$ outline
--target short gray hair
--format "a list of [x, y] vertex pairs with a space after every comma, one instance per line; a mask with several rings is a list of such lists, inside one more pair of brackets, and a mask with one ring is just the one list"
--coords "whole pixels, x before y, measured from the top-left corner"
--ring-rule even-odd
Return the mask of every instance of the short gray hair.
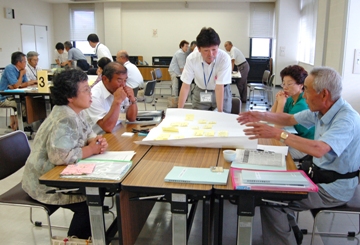
[[67, 48], [71, 49], [73, 46], [70, 41], [66, 41], [65, 43], [64, 41], [64, 46]]
[[39, 54], [35, 51], [29, 51], [26, 56], [27, 56], [27, 59], [30, 59], [35, 56], [39, 56]]
[[337, 100], [341, 97], [342, 87], [342, 79], [340, 75], [337, 71], [332, 68], [328, 67], [315, 67], [310, 73], [314, 78], [313, 87], [316, 92], [319, 93], [323, 90], [326, 89], [330, 92], [332, 101], [336, 101]]

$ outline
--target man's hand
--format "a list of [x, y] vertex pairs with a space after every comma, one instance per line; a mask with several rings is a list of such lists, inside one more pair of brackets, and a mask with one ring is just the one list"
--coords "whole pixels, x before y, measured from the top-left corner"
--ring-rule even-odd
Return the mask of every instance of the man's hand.
[[118, 103], [119, 105], [126, 99], [127, 95], [127, 94], [124, 89], [123, 87], [119, 87], [113, 94], [114, 98], [114, 102], [112, 103]]
[[283, 130], [270, 126], [264, 123], [261, 123], [256, 122], [252, 123], [247, 123], [246, 126], [250, 128], [248, 128], [244, 129], [245, 135], [251, 136], [249, 138], [249, 139], [268, 138], [273, 138], [278, 139], [278, 138]]
[[20, 77], [24, 76], [26, 74], [26, 70], [24, 69], [22, 70], [20, 70]]
[[125, 85], [124, 90], [127, 95], [127, 98], [128, 96], [130, 102], [134, 102], [135, 101], [135, 97], [134, 94], [133, 89], [127, 86], [126, 87]]
[[262, 120], [263, 120], [263, 114], [262, 112], [254, 111], [249, 111], [247, 112], [241, 113], [237, 119], [238, 122], [242, 125], [246, 124], [250, 122], [258, 122]]

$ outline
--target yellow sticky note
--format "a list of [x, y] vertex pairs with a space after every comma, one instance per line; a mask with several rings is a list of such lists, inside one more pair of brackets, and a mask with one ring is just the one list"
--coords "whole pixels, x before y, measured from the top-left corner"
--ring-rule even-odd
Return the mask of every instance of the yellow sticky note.
[[186, 114], [185, 120], [188, 121], [193, 121], [194, 119], [194, 114]]
[[180, 124], [180, 122], [172, 122], [170, 125], [174, 127], [181, 125]]
[[163, 132], [164, 131], [173, 132], [179, 132], [178, 128], [174, 127], [162, 127]]
[[188, 122], [180, 122], [180, 125], [178, 126], [183, 127], [187, 127], [188, 126]]
[[215, 134], [216, 133], [212, 130], [208, 130], [210, 131], [205, 131], [204, 136], [211, 137], [213, 137]]
[[198, 130], [199, 128], [199, 126], [193, 126], [192, 129], [194, 130]]
[[203, 136], [203, 130], [197, 130], [194, 132], [194, 136]]
[[204, 125], [203, 128], [206, 129], [212, 129], [212, 125], [210, 124], [206, 124], [208, 125]]
[[170, 135], [171, 134], [163, 133], [165, 134], [161, 134], [156, 138], [154, 139], [156, 140], [168, 140], [168, 139]]
[[219, 137], [227, 137], [228, 135], [228, 131], [219, 131], [218, 134]]
[[185, 137], [182, 135], [176, 135], [172, 137], [175, 139], [182, 139]]
[[214, 121], [209, 121], [208, 124], [216, 124], [216, 122]]
[[199, 120], [198, 123], [201, 124], [206, 124], [208, 122], [205, 120]]

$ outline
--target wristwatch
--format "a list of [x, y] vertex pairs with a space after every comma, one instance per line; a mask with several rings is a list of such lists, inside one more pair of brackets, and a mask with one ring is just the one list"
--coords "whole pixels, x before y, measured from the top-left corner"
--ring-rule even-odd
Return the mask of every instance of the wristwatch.
[[280, 142], [285, 143], [285, 140], [288, 138], [289, 134], [285, 131], [283, 131], [280, 136]]
[[135, 98], [135, 100], [133, 102], [129, 101], [129, 103], [130, 105], [135, 104], [137, 104], [137, 98]]

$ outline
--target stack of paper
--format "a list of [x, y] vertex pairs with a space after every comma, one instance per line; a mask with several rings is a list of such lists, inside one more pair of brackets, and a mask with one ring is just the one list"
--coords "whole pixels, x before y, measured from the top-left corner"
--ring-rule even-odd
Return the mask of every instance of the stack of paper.
[[318, 186], [313, 183], [304, 172], [300, 170], [288, 171], [270, 171], [248, 170], [232, 168], [231, 173], [232, 182], [234, 189], [243, 190], [262, 190], [271, 191], [269, 190], [278, 191], [295, 191], [318, 192]]

